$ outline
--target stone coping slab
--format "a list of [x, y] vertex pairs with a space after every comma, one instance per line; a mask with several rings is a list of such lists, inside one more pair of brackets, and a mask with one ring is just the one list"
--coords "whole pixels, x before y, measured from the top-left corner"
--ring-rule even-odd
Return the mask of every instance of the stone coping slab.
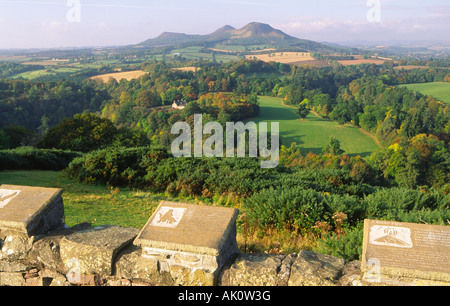
[[153, 248], [215, 256], [228, 252], [227, 248], [237, 248], [236, 239], [236, 221], [239, 210], [232, 208], [208, 206], [169, 202], [162, 201], [139, 234], [134, 243], [136, 245], [148, 248]]
[[[32, 235], [37, 234], [43, 231], [51, 229], [53, 224], [62, 223], [64, 212], [64, 208], [61, 196], [64, 190], [57, 188], [49, 188], [7, 185], [0, 185], [0, 229], [12, 229]], [[51, 216], [44, 216], [48, 214]]]

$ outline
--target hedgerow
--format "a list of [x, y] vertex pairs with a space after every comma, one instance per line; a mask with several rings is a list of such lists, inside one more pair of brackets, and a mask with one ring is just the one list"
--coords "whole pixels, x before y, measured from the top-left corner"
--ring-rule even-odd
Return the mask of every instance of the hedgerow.
[[45, 170], [60, 171], [67, 167], [71, 161], [78, 157], [82, 157], [82, 154], [78, 152], [50, 149], [38, 149], [31, 147], [20, 147], [15, 149], [5, 150], [0, 150], [0, 170]]

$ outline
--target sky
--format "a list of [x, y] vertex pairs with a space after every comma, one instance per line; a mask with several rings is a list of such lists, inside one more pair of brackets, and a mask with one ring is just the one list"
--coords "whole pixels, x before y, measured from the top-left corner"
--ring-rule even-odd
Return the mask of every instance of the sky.
[[16, 0], [0, 0], [0, 49], [23, 48], [41, 48], [126, 45], [135, 44], [157, 36], [166, 31], [193, 34], [208, 34], [225, 25], [241, 28], [250, 22], [259, 22], [266, 23], [292, 36], [322, 42], [343, 42], [363, 40], [371, 42], [388, 41], [450, 41], [450, 0], [276, 0], [167, 0], [163, 1], [149, 0], [33, 0], [26, 1]]

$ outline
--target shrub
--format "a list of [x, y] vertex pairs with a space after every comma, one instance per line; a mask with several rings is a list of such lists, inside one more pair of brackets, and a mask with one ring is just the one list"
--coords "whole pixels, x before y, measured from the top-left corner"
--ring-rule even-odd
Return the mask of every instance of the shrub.
[[295, 228], [300, 232], [311, 232], [316, 222], [326, 220], [331, 217], [330, 210], [323, 195], [318, 192], [311, 189], [304, 189], [300, 187], [294, 188], [287, 188], [267, 189], [255, 194], [245, 202], [244, 210], [249, 221], [256, 224], [261, 229], [273, 228], [294, 230]]
[[344, 235], [339, 235], [335, 233], [330, 233], [326, 235], [321, 239], [317, 241], [317, 245], [314, 249], [315, 252], [331, 255], [345, 259], [347, 261], [361, 260], [362, 249], [363, 241], [363, 223], [361, 222], [358, 226], [352, 229], [347, 229]]
[[426, 216], [432, 220], [444, 220], [448, 214], [448, 210], [450, 207], [450, 194], [445, 194], [436, 190], [416, 190], [401, 188], [391, 188], [389, 189], [383, 188], [374, 193], [369, 195], [364, 199], [366, 207], [366, 217], [376, 219], [386, 219], [398, 221], [415, 220], [419, 219], [421, 215]]
[[77, 152], [59, 150], [39, 149], [31, 147], [19, 147], [19, 148], [8, 150], [4, 150], [0, 151], [0, 170], [44, 170], [59, 171], [66, 168], [72, 160], [82, 155], [81, 153]]
[[[139, 148], [111, 148], [90, 152], [72, 161], [68, 168], [68, 175], [80, 182], [91, 182], [95, 181], [114, 186], [142, 186], [146, 170], [144, 166], [148, 166], [150, 156], [156, 153], [147, 147], [141, 147]], [[142, 164], [145, 156], [147, 163]]]

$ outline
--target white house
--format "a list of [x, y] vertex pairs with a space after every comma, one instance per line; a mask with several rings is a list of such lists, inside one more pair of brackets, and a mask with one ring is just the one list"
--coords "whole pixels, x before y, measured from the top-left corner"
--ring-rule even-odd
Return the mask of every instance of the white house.
[[180, 110], [185, 108], [188, 102], [187, 102], [183, 100], [177, 100], [179, 101], [174, 101], [172, 105], [172, 108], [175, 109], [180, 109]]

